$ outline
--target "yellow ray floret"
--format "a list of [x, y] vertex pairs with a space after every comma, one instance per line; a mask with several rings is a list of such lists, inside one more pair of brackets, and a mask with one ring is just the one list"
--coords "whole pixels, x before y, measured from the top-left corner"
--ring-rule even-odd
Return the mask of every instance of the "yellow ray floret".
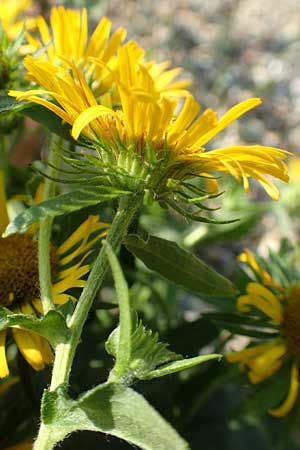
[[[88, 32], [88, 20], [86, 7], [81, 10], [75, 9], [68, 9], [61, 6], [51, 8], [50, 17], [50, 29], [43, 17], [39, 16], [37, 20], [37, 25], [39, 33], [38, 38], [28, 33], [27, 38], [33, 52], [39, 50], [39, 58], [54, 63], [62, 62], [59, 58], [62, 56], [76, 64], [86, 64], [91, 56], [101, 59], [104, 63], [109, 63], [110, 59], [115, 55], [116, 51], [126, 36], [126, 30], [120, 27], [110, 38], [111, 26], [111, 22], [105, 17], [103, 17], [89, 39]], [[44, 49], [44, 53], [40, 51]]]
[[[242, 114], [260, 103], [260, 99], [250, 99], [233, 108], [219, 120], [214, 112], [209, 110], [197, 119], [199, 106], [192, 97], [187, 97], [181, 112], [177, 118], [173, 119], [177, 102], [165, 98], [160, 101], [156, 101], [155, 96], [151, 94], [153, 87], [149, 81], [148, 97], [136, 91], [132, 93], [121, 84], [120, 93], [123, 109], [118, 121], [113, 112], [107, 113], [110, 117], [110, 135], [116, 134], [127, 144], [133, 141], [137, 143], [143, 140], [157, 148], [157, 154], [163, 148], [167, 147], [172, 158], [189, 167], [194, 174], [200, 173], [225, 172], [238, 179], [242, 179], [246, 192], [249, 187], [248, 177], [256, 178], [271, 197], [276, 200], [280, 197], [276, 185], [265, 176], [270, 175], [283, 181], [288, 181], [287, 168], [283, 162], [286, 157], [286, 152], [280, 149], [256, 145], [252, 146], [236, 146], [218, 149], [206, 152], [202, 145]], [[105, 139], [105, 130], [108, 126], [106, 121], [101, 122], [97, 116], [97, 107], [93, 106], [82, 112], [73, 125], [72, 135], [76, 140], [81, 132], [85, 134], [89, 133], [89, 128], [98, 125], [98, 136]], [[99, 116], [104, 114], [104, 110], [99, 108]]]
[[6, 228], [9, 222], [8, 214], [6, 204], [6, 198], [4, 182], [4, 175], [3, 171], [0, 171], [0, 236], [2, 235]]
[[[7, 34], [10, 39], [16, 38], [20, 32], [24, 29], [31, 30], [29, 29], [35, 28], [36, 23], [34, 18], [29, 18], [27, 13], [34, 9], [32, 0], [1, 0], [0, 7], [0, 19], [2, 26], [4, 30]], [[26, 20], [23, 19], [27, 16]]]
[[262, 277], [263, 281], [266, 286], [274, 287], [278, 290], [284, 291], [284, 289], [272, 278], [270, 274], [259, 265], [256, 259], [254, 254], [250, 250], [246, 248], [238, 257], [238, 260], [246, 264], [258, 274]]
[[232, 107], [219, 119], [217, 113], [209, 109], [199, 116], [200, 106], [190, 94], [186, 95], [182, 108], [176, 117], [176, 112], [180, 104], [178, 97], [165, 95], [157, 90], [157, 86], [148, 69], [140, 61], [142, 53], [136, 45], [129, 43], [118, 50], [118, 69], [114, 75], [121, 106], [119, 110], [113, 109], [106, 98], [105, 105], [99, 104], [92, 90], [88, 85], [82, 71], [69, 62], [69, 70], [57, 67], [45, 62], [36, 61], [31, 57], [26, 58], [24, 63], [30, 79], [41, 85], [43, 89], [24, 92], [11, 91], [10, 95], [14, 96], [19, 100], [31, 100], [49, 109], [72, 126], [72, 134], [75, 140], [81, 135], [93, 141], [97, 141], [103, 144], [113, 152], [118, 153], [121, 141], [125, 147], [133, 148], [143, 159], [149, 145], [157, 153], [157, 160], [167, 148], [168, 153], [167, 158], [177, 163], [188, 172], [197, 175], [220, 172], [227, 173], [243, 182], [245, 190], [249, 190], [249, 177], [255, 178], [261, 184], [271, 198], [276, 200], [280, 197], [278, 189], [268, 176], [272, 176], [283, 181], [288, 181], [287, 168], [283, 161], [288, 153], [281, 149], [257, 145], [247, 146], [234, 146], [206, 151], [204, 146], [214, 137], [242, 115], [261, 104], [261, 99], [257, 98], [248, 99]]
[[257, 283], [249, 283], [247, 286], [247, 295], [240, 296], [237, 302], [237, 309], [243, 312], [247, 312], [250, 311], [251, 307], [255, 307], [261, 311], [273, 320], [277, 324], [281, 324], [283, 319], [282, 308], [280, 302], [276, 296], [267, 288]]
[[291, 369], [290, 382], [290, 386], [288, 394], [285, 400], [279, 407], [275, 408], [269, 410], [269, 413], [275, 417], [283, 417], [287, 415], [292, 409], [296, 401], [298, 396], [299, 386], [299, 377], [298, 362], [294, 361]]

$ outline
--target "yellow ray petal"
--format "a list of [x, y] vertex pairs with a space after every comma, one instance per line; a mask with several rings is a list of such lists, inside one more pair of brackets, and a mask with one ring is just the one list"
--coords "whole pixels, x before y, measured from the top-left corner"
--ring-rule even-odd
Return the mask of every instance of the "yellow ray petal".
[[69, 251], [76, 245], [80, 243], [80, 241], [84, 239], [87, 240], [92, 233], [101, 229], [105, 229], [109, 227], [109, 224], [100, 222], [100, 217], [97, 215], [90, 215], [63, 243], [59, 246], [58, 250], [58, 254], [61, 255]]
[[234, 121], [244, 114], [262, 103], [262, 100], [259, 98], [251, 98], [236, 105], [229, 109], [219, 121], [215, 128], [210, 131], [202, 137], [198, 143], [199, 146], [203, 146], [224, 129]]
[[257, 384], [265, 380], [273, 375], [281, 367], [283, 363], [283, 359], [279, 359], [277, 360], [272, 362], [266, 366], [264, 371], [259, 372], [249, 371], [247, 375], [249, 379], [252, 384]]
[[78, 287], [79, 288], [81, 288], [85, 286], [86, 282], [83, 280], [79, 280], [74, 277], [67, 277], [69, 278], [60, 281], [54, 284], [52, 287], [53, 297], [57, 294], [63, 293], [70, 289]]
[[53, 300], [54, 304], [61, 305], [59, 304], [64, 304], [71, 300], [71, 301], [76, 302], [77, 300], [75, 297], [68, 294], [56, 294], [53, 296]]
[[[284, 358], [283, 358], [287, 353], [287, 349], [285, 343], [278, 343], [272, 348], [267, 350], [255, 358], [250, 360], [246, 361], [246, 365], [250, 368], [251, 372], [248, 374], [250, 375], [252, 374], [259, 379], [255, 382], [258, 382], [262, 381], [272, 375], [282, 365]], [[253, 378], [251, 380], [251, 376], [249, 377], [252, 382]]]
[[277, 324], [281, 323], [283, 318], [281, 310], [279, 308], [275, 309], [273, 305], [272, 305], [261, 297], [252, 294], [250, 295], [244, 295], [239, 297], [237, 301], [237, 309], [242, 312], [248, 312], [252, 307], [256, 307], [257, 309], [261, 311], [273, 320]]
[[260, 297], [269, 302], [278, 316], [279, 318], [281, 315], [280, 323], [283, 319], [283, 314], [281, 306], [281, 302], [279, 298], [273, 294], [270, 290], [263, 286], [257, 283], [252, 282], [247, 284], [247, 292], [251, 295], [253, 295], [257, 297]]
[[6, 330], [2, 331], [0, 331], [0, 378], [2, 378], [6, 377], [9, 373], [8, 365], [7, 364], [5, 347], [6, 337]]
[[6, 203], [5, 185], [4, 182], [4, 172], [0, 170], [0, 237], [6, 228], [9, 223], [9, 221]]
[[238, 256], [238, 260], [242, 262], [247, 264], [256, 272], [261, 275], [265, 284], [269, 286], [272, 286], [281, 291], [284, 291], [284, 288], [276, 283], [268, 272], [261, 267], [258, 263], [253, 253], [249, 249], [245, 248], [243, 252]]
[[91, 122], [101, 116], [109, 115], [111, 116], [115, 116], [115, 115], [114, 111], [104, 106], [100, 105], [96, 105], [86, 109], [85, 111], [80, 114], [74, 122], [72, 129], [72, 137], [76, 140], [77, 140], [82, 130]]
[[270, 349], [275, 347], [277, 344], [276, 340], [268, 343], [256, 345], [237, 352], [231, 352], [226, 355], [227, 360], [232, 363], [241, 362], [245, 362], [250, 359], [259, 355]]
[[283, 417], [287, 415], [292, 409], [296, 401], [298, 395], [299, 387], [299, 382], [298, 363], [294, 360], [291, 371], [290, 382], [290, 386], [288, 395], [284, 402], [277, 408], [269, 409], [268, 413], [275, 417]]
[[49, 364], [53, 358], [51, 350], [47, 341], [34, 333], [19, 329], [13, 328], [13, 335], [17, 345], [19, 349], [23, 356], [30, 365], [37, 371], [43, 370], [46, 364]]

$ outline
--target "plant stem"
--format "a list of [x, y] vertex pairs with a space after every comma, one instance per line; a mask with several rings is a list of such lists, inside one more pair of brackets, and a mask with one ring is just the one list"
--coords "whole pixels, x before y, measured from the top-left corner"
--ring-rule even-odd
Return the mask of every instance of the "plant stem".
[[[69, 343], [65, 344], [60, 344], [57, 348], [51, 382], [50, 390], [54, 390], [61, 384], [68, 383], [70, 371], [74, 356], [82, 331], [85, 322], [94, 299], [101, 285], [108, 266], [108, 257], [104, 247], [102, 247], [94, 263], [86, 284], [78, 301], [74, 312], [68, 324], [71, 332], [71, 337]], [[129, 226], [132, 221], [135, 214], [141, 205], [142, 197], [141, 193], [130, 197], [124, 197], [120, 199], [119, 207], [109, 231], [107, 240], [114, 252], [118, 252], [121, 243], [127, 232]]]
[[[50, 387], [50, 391], [54, 391], [60, 384], [68, 384], [70, 372], [76, 349], [79, 342], [83, 327], [94, 299], [101, 285], [108, 267], [109, 266], [107, 253], [103, 245], [102, 246], [90, 272], [87, 282], [78, 301], [74, 312], [68, 324], [71, 332], [71, 336], [69, 342], [64, 344], [59, 344], [56, 348], [55, 358]], [[119, 207], [109, 231], [107, 239], [114, 252], [118, 251], [122, 241], [126, 235], [128, 228], [132, 221], [135, 214], [141, 206], [143, 197], [141, 193], [128, 197], [121, 197]], [[51, 427], [41, 423], [38, 435], [34, 445], [34, 450], [52, 450], [60, 439], [54, 437], [55, 433], [51, 433]]]
[[[52, 295], [51, 264], [50, 258], [51, 242], [51, 233], [53, 220], [50, 216], [40, 221], [39, 227], [38, 246], [39, 274], [40, 296], [43, 308], [44, 315], [53, 308]], [[53, 135], [50, 147], [50, 152], [48, 160], [51, 165], [56, 166], [59, 160], [59, 154], [57, 151], [58, 146], [61, 145], [61, 139]], [[44, 184], [43, 201], [47, 200], [55, 196], [55, 192], [56, 182], [46, 177]], [[48, 167], [48, 174], [50, 177], [54, 177], [57, 171], [52, 167]]]
[[41, 423], [38, 436], [34, 444], [34, 449], [52, 450], [55, 446], [57, 442], [57, 438], [56, 435], [51, 428], [52, 427], [48, 427], [42, 423]]
[[[113, 275], [117, 298], [118, 298], [119, 312], [119, 340], [115, 366], [109, 375], [113, 374], [115, 378], [120, 378], [127, 369], [130, 362], [131, 352], [131, 343], [132, 325], [129, 293], [129, 289], [117, 257], [108, 243], [105, 242], [106, 250]], [[109, 376], [108, 382], [110, 381], [112, 376]]]

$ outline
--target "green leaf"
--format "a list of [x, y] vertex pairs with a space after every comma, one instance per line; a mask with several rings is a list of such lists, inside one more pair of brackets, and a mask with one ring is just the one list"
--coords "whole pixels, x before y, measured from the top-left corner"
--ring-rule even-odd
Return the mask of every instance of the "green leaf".
[[91, 205], [95, 205], [121, 196], [130, 194], [129, 192], [105, 186], [97, 186], [95, 187], [82, 187], [66, 194], [59, 195], [54, 198], [38, 204], [26, 210], [19, 215], [10, 223], [5, 232], [4, 236], [8, 236], [17, 232], [25, 232], [28, 228], [32, 224], [48, 217], [54, 217], [81, 209]]
[[41, 124], [42, 125], [51, 132], [67, 140], [74, 142], [70, 133], [71, 127], [67, 124], [62, 122], [62, 119], [55, 114], [51, 111], [44, 107], [40, 105], [30, 103], [31, 106], [27, 106], [22, 109], [21, 113], [26, 116]]
[[210, 318], [214, 324], [221, 329], [225, 329], [235, 334], [244, 335], [251, 337], [260, 338], [267, 338], [272, 339], [276, 338], [278, 334], [278, 330], [271, 325], [264, 319], [258, 317], [246, 315], [235, 313], [224, 313], [214, 312], [205, 314], [205, 316]]
[[233, 284], [223, 276], [219, 274], [212, 268], [207, 265], [201, 260], [191, 253], [181, 248], [177, 244], [158, 237], [150, 236], [147, 241], [144, 241], [137, 236], [131, 235], [126, 238], [124, 242], [129, 251], [142, 260], [148, 268], [157, 272], [169, 280], [189, 291], [191, 291], [198, 295], [217, 296], [231, 296], [236, 295], [237, 291]]
[[[221, 358], [221, 355], [217, 354], [203, 355], [192, 358], [183, 359], [182, 356], [173, 352], [168, 349], [168, 344], [159, 341], [158, 333], [154, 333], [144, 327], [141, 321], [137, 324], [137, 317], [133, 328], [134, 330], [131, 339], [131, 357], [126, 371], [121, 379], [122, 383], [128, 385], [132, 383], [137, 379], [143, 380], [156, 378], [184, 370], [216, 358]], [[105, 345], [107, 353], [117, 358], [118, 352], [119, 336], [120, 330], [118, 326], [110, 335]], [[109, 380], [120, 381], [118, 376], [113, 368]]]
[[158, 369], [149, 372], [146, 379], [156, 378], [174, 373], [191, 368], [195, 366], [214, 359], [221, 359], [223, 355], [217, 354], [211, 354], [207, 355], [202, 355], [197, 357], [184, 359], [179, 361], [176, 361], [158, 368]]
[[24, 108], [27, 103], [28, 105], [28, 102], [24, 103], [25, 102], [18, 102], [12, 97], [5, 95], [0, 95], [0, 113], [11, 112], [16, 111], [14, 112], [19, 111]]
[[55, 348], [58, 344], [67, 342], [69, 338], [70, 333], [63, 316], [58, 312], [53, 310], [48, 312], [46, 316], [40, 319], [37, 318], [30, 315], [22, 314], [15, 314], [8, 309], [0, 306], [0, 331], [9, 327], [15, 327], [34, 332], [46, 338], [52, 345]]
[[[136, 316], [131, 337], [131, 357], [125, 373], [122, 378], [122, 382], [128, 385], [135, 381], [135, 379], [149, 379], [149, 373], [161, 365], [182, 358], [181, 356], [169, 350], [167, 343], [159, 342], [159, 338], [158, 333], [153, 334], [152, 330], [148, 330], [143, 326], [142, 322], [138, 322]], [[120, 335], [120, 329], [118, 326], [110, 335], [105, 345], [106, 351], [115, 358], [117, 358]], [[110, 375], [110, 379], [117, 380], [119, 377], [114, 368]]]
[[66, 395], [63, 387], [53, 392], [45, 392], [42, 403], [42, 419], [48, 430], [51, 441], [55, 444], [71, 433], [78, 430], [87, 430], [105, 433], [122, 439], [145, 450], [188, 450], [189, 446], [178, 434], [154, 409], [142, 396], [131, 389], [120, 385], [106, 383], [95, 388], [86, 393], [76, 401], [69, 399]]
[[54, 133], [67, 140], [74, 142], [70, 133], [71, 127], [67, 124], [63, 123], [62, 119], [58, 117], [55, 113], [40, 105], [27, 101], [18, 101], [14, 98], [7, 95], [2, 95], [0, 98], [0, 113], [11, 112], [15, 112], [20, 111], [24, 115], [34, 120], [42, 125], [51, 132]]

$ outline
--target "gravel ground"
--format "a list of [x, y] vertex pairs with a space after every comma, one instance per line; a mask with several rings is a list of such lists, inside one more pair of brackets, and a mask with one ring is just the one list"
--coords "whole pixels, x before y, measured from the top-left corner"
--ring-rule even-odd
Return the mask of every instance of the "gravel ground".
[[[114, 27], [123, 26], [127, 28], [129, 38], [137, 39], [157, 59], [170, 59], [173, 65], [180, 65], [192, 76], [194, 94], [204, 107], [210, 106], [221, 112], [235, 103], [251, 96], [262, 96], [264, 105], [249, 114], [247, 119], [231, 127], [222, 138], [222, 145], [237, 142], [236, 137], [247, 143], [256, 141], [268, 145], [281, 146], [296, 153], [300, 152], [300, 126], [299, 122], [300, 102], [300, 0], [288, 0], [276, 3], [276, 9], [272, 0], [192, 0], [153, 0], [135, 1], [113, 0], [101, 3], [101, 10], [112, 20]], [[95, 18], [100, 11], [99, 2], [91, 8]]]

